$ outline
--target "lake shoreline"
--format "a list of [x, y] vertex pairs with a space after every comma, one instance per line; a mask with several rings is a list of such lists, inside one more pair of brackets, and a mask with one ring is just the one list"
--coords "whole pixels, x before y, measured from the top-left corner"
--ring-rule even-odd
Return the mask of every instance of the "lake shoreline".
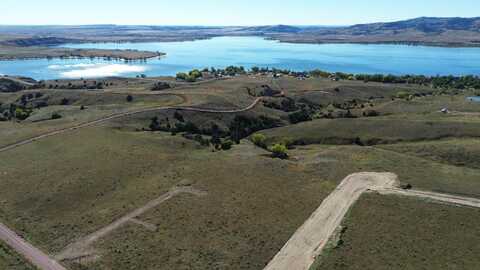
[[[225, 68], [229, 66], [243, 66], [248, 69], [253, 67], [272, 68], [295, 71], [313, 70], [317, 69], [332, 72], [340, 72], [354, 74], [390, 74], [395, 75], [422, 74], [427, 76], [446, 75], [462, 76], [467, 75], [480, 75], [480, 68], [477, 64], [480, 60], [480, 48], [449, 48], [390, 44], [386, 45], [376, 44], [302, 44], [281, 42], [255, 36], [237, 36], [176, 42], [121, 42], [70, 43], [48, 47], [30, 47], [14, 52], [17, 58], [5, 57], [0, 63], [0, 74], [17, 74], [39, 79], [47, 79], [65, 76], [65, 74], [86, 74], [101, 77], [113, 74], [117, 76], [135, 76], [142, 74], [149, 76], [174, 76], [178, 73], [195, 69], [214, 68]], [[120, 63], [121, 59], [129, 59]]]
[[155, 58], [161, 57], [166, 55], [166, 53], [155, 51], [126, 50], [110, 49], [76, 49], [64, 47], [40, 47], [36, 46], [34, 47], [0, 46], [0, 61], [32, 60], [41, 59], [92, 59], [100, 58], [109, 61], [123, 61], [127, 62], [144, 61]]

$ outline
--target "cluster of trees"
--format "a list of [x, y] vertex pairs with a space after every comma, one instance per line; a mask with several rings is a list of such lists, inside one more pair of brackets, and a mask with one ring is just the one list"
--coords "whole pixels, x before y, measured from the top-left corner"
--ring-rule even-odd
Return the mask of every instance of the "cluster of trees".
[[178, 111], [173, 114], [173, 119], [166, 118], [161, 120], [157, 117], [152, 118], [149, 126], [149, 130], [154, 131], [158, 131], [171, 132], [173, 136], [179, 133], [183, 133], [191, 139], [200, 139], [200, 137], [194, 135], [206, 135], [211, 138], [207, 141], [197, 140], [203, 145], [212, 145], [219, 149], [229, 149], [233, 143], [239, 143], [241, 139], [248, 137], [253, 133], [260, 130], [267, 129], [280, 126], [282, 124], [277, 120], [263, 116], [257, 117], [251, 117], [239, 115], [234, 118], [229, 125], [227, 130], [222, 130], [218, 125], [213, 124], [208, 128], [200, 128], [194, 123], [185, 119]]
[[188, 73], [181, 73], [177, 74], [177, 78], [187, 81], [194, 81], [202, 76], [202, 72], [206, 72], [216, 77], [223, 76], [232, 76], [250, 73], [255, 74], [263, 74], [267, 73], [289, 75], [297, 77], [318, 77], [348, 80], [354, 80], [368, 82], [394, 83], [403, 84], [412, 84], [429, 85], [435, 88], [444, 88], [467, 89], [467, 88], [480, 89], [480, 77], [471, 75], [463, 76], [435, 76], [413, 75], [372, 74], [357, 74], [338, 72], [333, 73], [317, 69], [309, 71], [305, 71], [299, 72], [286, 69], [281, 69], [265, 67], [252, 67], [249, 71], [242, 66], [230, 66], [224, 69], [206, 68], [201, 72], [198, 70], [193, 70]]
[[0, 121], [6, 121], [14, 119], [20, 120], [21, 121], [27, 119], [31, 114], [33, 110], [24, 106], [15, 104], [12, 103], [7, 106], [0, 106]]
[[176, 76], [177, 80], [181, 80], [189, 82], [194, 82], [196, 81], [203, 76], [201, 72], [197, 69], [195, 69], [187, 73], [183, 73], [183, 72], [177, 74]]
[[[215, 125], [214, 123], [209, 130], [203, 130], [196, 126], [193, 122], [185, 121], [184, 117], [178, 112], [175, 112], [174, 116], [175, 120], [172, 125], [168, 117], [161, 123], [158, 117], [153, 117], [149, 126], [151, 131], [158, 131], [171, 132], [172, 135], [176, 135], [178, 133], [183, 133], [183, 137], [199, 142], [203, 146], [212, 146], [218, 150], [229, 150], [233, 146], [233, 142], [227, 138], [221, 138], [225, 136], [216, 123]], [[204, 138], [203, 134], [210, 136], [210, 138]]]
[[339, 72], [331, 73], [319, 70], [314, 70], [309, 72], [309, 76], [315, 77], [332, 78], [346, 80], [354, 80], [368, 82], [393, 83], [402, 84], [412, 84], [429, 85], [435, 88], [444, 88], [467, 89], [467, 88], [480, 89], [480, 77], [471, 75], [463, 76], [435, 76], [413, 75], [395, 75], [389, 74], [385, 75], [381, 74], [352, 74]]
[[272, 157], [275, 158], [285, 159], [288, 158], [288, 148], [287, 143], [283, 142], [275, 144], [269, 148], [267, 146], [266, 140], [267, 140], [266, 136], [262, 134], [258, 133], [257, 133], [253, 135], [252, 135], [251, 139], [253, 143], [257, 146], [262, 148], [267, 149], [272, 153]]
[[92, 90], [99, 90], [104, 89], [107, 87], [112, 86], [115, 84], [112, 82], [107, 82], [97, 81], [87, 82], [86, 80], [80, 79], [84, 81], [83, 82], [77, 83], [68, 82], [67, 84], [59, 82], [59, 80], [55, 80], [54, 83], [48, 83], [44, 81], [40, 81], [34, 85], [29, 88], [32, 89], [40, 89], [44, 88], [53, 89], [66, 89], [79, 90], [83, 89]]

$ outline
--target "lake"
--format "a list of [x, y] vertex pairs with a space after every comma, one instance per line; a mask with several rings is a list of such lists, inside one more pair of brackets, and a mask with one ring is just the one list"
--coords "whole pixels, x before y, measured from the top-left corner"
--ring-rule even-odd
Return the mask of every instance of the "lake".
[[149, 76], [174, 75], [178, 72], [186, 71], [196, 68], [212, 67], [221, 68], [231, 65], [241, 65], [248, 68], [253, 66], [270, 67], [300, 71], [316, 69], [320, 69], [333, 72], [338, 71], [352, 73], [382, 73], [386, 74], [461, 75], [471, 74], [480, 76], [480, 48], [452, 48], [398, 45], [331, 44], [300, 44], [282, 43], [257, 37], [220, 37], [207, 40], [201, 40], [184, 42], [120, 43], [67, 44], [63, 46], [74, 48], [131, 49], [167, 52], [167, 56], [157, 59], [151, 59], [146, 62], [125, 63], [121, 61], [108, 61], [101, 59], [71, 59], [63, 60], [59, 59], [49, 60], [45, 59], [27, 60], [0, 61], [0, 74], [21, 75], [39, 79], [68, 78], [115, 76], [135, 76], [142, 73]]
[[480, 102], [480, 96], [471, 96], [473, 97], [468, 97], [467, 100], [475, 102]]

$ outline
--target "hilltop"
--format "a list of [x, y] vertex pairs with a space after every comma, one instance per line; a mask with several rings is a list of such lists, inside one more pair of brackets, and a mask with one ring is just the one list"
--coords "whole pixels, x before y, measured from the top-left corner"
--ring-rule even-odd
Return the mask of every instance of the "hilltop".
[[361, 24], [345, 27], [323, 28], [325, 27], [309, 28], [294, 35], [273, 35], [273, 37], [285, 42], [308, 43], [378, 43], [413, 44], [440, 46], [480, 46], [480, 18], [444, 18], [423, 17], [414, 19], [393, 22], [383, 23]]

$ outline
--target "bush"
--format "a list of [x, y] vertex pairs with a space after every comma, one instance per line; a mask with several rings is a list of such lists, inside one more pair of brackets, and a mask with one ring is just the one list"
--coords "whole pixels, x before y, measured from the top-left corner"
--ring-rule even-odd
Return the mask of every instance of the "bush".
[[189, 76], [195, 80], [201, 77], [202, 77], [202, 73], [197, 69], [195, 69], [189, 72]]
[[300, 111], [293, 113], [289, 115], [289, 120], [292, 124], [296, 124], [301, 122], [310, 121], [312, 120], [312, 117], [309, 111], [303, 108]]
[[281, 144], [275, 144], [275, 145], [271, 147], [272, 157], [277, 158], [286, 159], [287, 157], [288, 159], [287, 148], [285, 145]]
[[57, 113], [53, 113], [51, 117], [52, 120], [59, 119], [63, 117], [61, 115]]
[[410, 95], [410, 94], [404, 91], [401, 91], [397, 93], [396, 96], [398, 98], [403, 99], [407, 99]]
[[226, 140], [222, 142], [221, 145], [222, 150], [230, 150], [232, 148], [233, 144], [234, 143], [230, 140]]
[[262, 134], [258, 133], [252, 136], [252, 141], [256, 146], [264, 148], [266, 147], [266, 142], [265, 144], [266, 138], [266, 136]]
[[176, 76], [177, 79], [180, 80], [187, 80], [188, 76], [189, 78], [188, 74], [181, 72], [182, 73], [177, 73]]
[[151, 90], [154, 91], [159, 91], [167, 89], [170, 89], [171, 88], [170, 84], [169, 84], [165, 82], [158, 82], [156, 83], [155, 83]]
[[32, 111], [29, 109], [18, 107], [16, 108], [15, 109], [15, 118], [20, 119], [18, 120], [23, 120], [27, 119], [30, 115]]

